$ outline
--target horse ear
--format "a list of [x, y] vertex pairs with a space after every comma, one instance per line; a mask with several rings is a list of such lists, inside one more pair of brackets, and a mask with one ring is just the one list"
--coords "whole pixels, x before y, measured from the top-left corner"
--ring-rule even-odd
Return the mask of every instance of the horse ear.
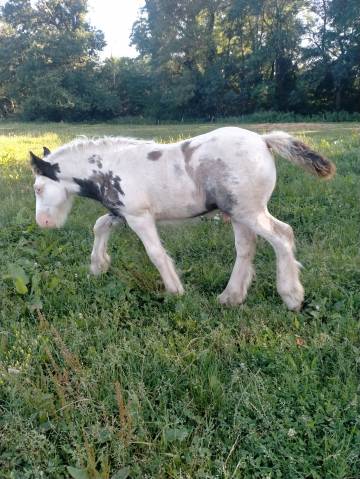
[[41, 174], [41, 165], [42, 161], [41, 158], [37, 157], [31, 150], [30, 153], [30, 163], [34, 174]]
[[45, 145], [43, 148], [44, 157], [46, 157], [51, 154], [51, 152]]
[[52, 164], [38, 157], [32, 152], [30, 150], [30, 156], [31, 164], [33, 171], [35, 175], [41, 175], [49, 178], [55, 181], [59, 181], [57, 174], [60, 170], [58, 163]]

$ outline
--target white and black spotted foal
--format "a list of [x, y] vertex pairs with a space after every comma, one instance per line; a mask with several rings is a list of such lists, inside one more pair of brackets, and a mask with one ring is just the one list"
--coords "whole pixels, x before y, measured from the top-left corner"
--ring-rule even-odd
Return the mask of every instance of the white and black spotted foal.
[[194, 217], [217, 208], [231, 217], [235, 238], [236, 260], [228, 285], [219, 297], [221, 303], [235, 305], [243, 302], [252, 279], [256, 236], [260, 235], [273, 245], [277, 259], [277, 286], [279, 294], [290, 309], [299, 310], [305, 293], [299, 279], [298, 264], [294, 256], [294, 239], [291, 227], [273, 217], [266, 207], [276, 183], [276, 169], [271, 150], [319, 177], [329, 179], [335, 174], [335, 167], [330, 161], [316, 153], [303, 143], [283, 132], [275, 132], [263, 135], [235, 127], [228, 127], [173, 144], [160, 144], [128, 138], [106, 138], [95, 140], [76, 140], [52, 152], [44, 148], [45, 159], [40, 159], [31, 152], [31, 162], [36, 178], [34, 186], [36, 197], [36, 220], [39, 226], [49, 228], [60, 227], [65, 223], [75, 194], [98, 200], [108, 209], [110, 213], [98, 219], [94, 227], [95, 239], [91, 259], [91, 270], [95, 275], [106, 271], [111, 263], [106, 248], [113, 224], [125, 221], [141, 239], [150, 258], [161, 274], [166, 290], [172, 293], [182, 294], [184, 289], [172, 262], [161, 243], [155, 221]]

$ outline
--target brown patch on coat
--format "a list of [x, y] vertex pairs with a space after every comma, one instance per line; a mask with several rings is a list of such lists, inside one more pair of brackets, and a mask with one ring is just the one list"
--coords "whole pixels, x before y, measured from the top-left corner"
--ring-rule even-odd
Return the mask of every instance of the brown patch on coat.
[[218, 208], [224, 213], [231, 214], [233, 208], [237, 203], [236, 198], [229, 188], [230, 178], [227, 164], [220, 158], [215, 159], [207, 158], [200, 159], [200, 164], [196, 172], [196, 176], [197, 182], [201, 187], [205, 194], [205, 206], [208, 211]]
[[195, 187], [194, 197], [195, 201], [202, 202], [206, 211], [211, 211], [217, 208], [226, 213], [231, 214], [232, 209], [236, 204], [236, 199], [228, 187], [229, 179], [228, 168], [225, 162], [220, 158], [215, 159], [205, 157], [199, 158], [199, 163], [196, 168], [190, 163], [194, 154], [202, 145], [201, 143], [195, 146], [191, 146], [191, 140], [187, 140], [181, 144], [181, 148], [185, 161], [185, 169], [189, 177], [193, 180]]
[[188, 141], [183, 142], [181, 146], [181, 149], [184, 157], [185, 163], [185, 169], [188, 175], [194, 182], [197, 187], [200, 186], [197, 184], [196, 177], [196, 173], [192, 165], [191, 164], [192, 157], [194, 153], [201, 145], [202, 144], [196, 145], [198, 146], [191, 147], [191, 140], [186, 140]]
[[225, 162], [220, 158], [215, 159], [211, 158], [203, 157], [199, 159], [199, 165], [195, 168], [190, 163], [190, 159], [196, 148], [192, 148], [189, 152], [189, 144], [182, 148], [186, 155], [187, 162], [185, 158], [185, 168], [187, 173], [194, 183], [195, 187], [195, 191], [193, 195], [195, 201], [204, 205], [205, 211], [211, 211], [217, 208], [226, 213], [231, 214], [232, 209], [236, 204], [236, 199], [229, 188], [229, 177], [228, 168]]
[[181, 149], [185, 159], [185, 162], [188, 164], [191, 160], [194, 153], [201, 145], [201, 144], [191, 147], [191, 140], [189, 140], [184, 142], [183, 142], [181, 146]]
[[159, 150], [155, 150], [148, 153], [147, 158], [152, 161], [157, 161], [162, 155], [164, 153]]

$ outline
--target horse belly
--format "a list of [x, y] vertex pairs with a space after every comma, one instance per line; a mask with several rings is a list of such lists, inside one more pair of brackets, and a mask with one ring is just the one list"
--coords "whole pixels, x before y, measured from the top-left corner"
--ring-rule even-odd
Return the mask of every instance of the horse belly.
[[204, 202], [200, 194], [196, 192], [194, 187], [173, 188], [163, 187], [153, 196], [151, 204], [151, 209], [154, 215], [157, 220], [164, 220], [188, 218], [197, 216], [207, 211], [204, 206]]

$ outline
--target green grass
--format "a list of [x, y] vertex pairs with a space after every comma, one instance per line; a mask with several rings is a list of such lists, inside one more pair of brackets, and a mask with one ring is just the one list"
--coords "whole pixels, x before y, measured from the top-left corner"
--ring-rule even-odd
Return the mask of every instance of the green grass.
[[[104, 209], [89, 200], [77, 200], [65, 229], [47, 232], [35, 226], [32, 178], [27, 159], [29, 148], [40, 154], [43, 144], [52, 148], [80, 134], [120, 134], [156, 138], [163, 141], [191, 136], [210, 130], [210, 125], [133, 126], [0, 123], [0, 479], [201, 478], [279, 478], [354, 479], [360, 477], [359, 379], [360, 245], [359, 183], [360, 179], [360, 124], [327, 124], [275, 125], [301, 135], [314, 147], [335, 160], [339, 172], [332, 182], [322, 183], [279, 159], [278, 164], [278, 185], [270, 205], [271, 213], [293, 226], [297, 240], [297, 257], [303, 263], [302, 280], [307, 294], [304, 310], [298, 314], [287, 311], [276, 291], [274, 255], [270, 247], [259, 239], [256, 260], [257, 276], [245, 304], [237, 308], [221, 308], [215, 299], [225, 286], [235, 258], [231, 225], [211, 220], [160, 227], [161, 235], [183, 278], [187, 293], [181, 298], [165, 295], [159, 277], [133, 233], [127, 227], [114, 233], [111, 240], [112, 266], [108, 274], [96, 279], [87, 273], [92, 242], [92, 225]], [[271, 129], [271, 125], [250, 126], [256, 130]]]

